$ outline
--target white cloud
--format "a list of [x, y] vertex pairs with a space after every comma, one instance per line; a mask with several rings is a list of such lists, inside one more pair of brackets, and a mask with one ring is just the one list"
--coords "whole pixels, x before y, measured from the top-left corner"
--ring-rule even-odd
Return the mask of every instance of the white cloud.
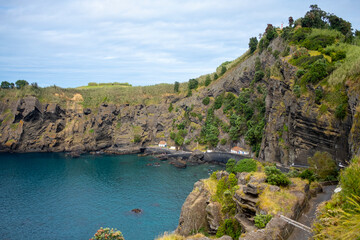
[[[193, 77], [213, 71], [223, 61], [234, 59], [247, 50], [249, 38], [263, 32], [268, 22], [279, 26], [282, 22], [287, 23], [288, 16], [301, 17], [307, 10], [311, 0], [304, 2], [245, 0], [240, 1], [230, 0], [219, 1], [215, 0], [184, 0], [140, 0], [136, 1], [126, 0], [66, 0], [60, 1], [27, 0], [0, 1], [0, 80], [12, 81], [21, 78], [49, 85], [61, 83], [65, 86], [83, 85], [90, 81], [108, 80], [125, 79], [134, 84], [148, 84], [152, 81], [185, 81]], [[338, 8], [335, 0], [331, 0], [329, 4], [318, 4], [327, 11], [335, 12], [325, 7]], [[345, 1], [344, 5], [349, 13], [355, 12], [356, 7], [350, 6], [349, 1]]]

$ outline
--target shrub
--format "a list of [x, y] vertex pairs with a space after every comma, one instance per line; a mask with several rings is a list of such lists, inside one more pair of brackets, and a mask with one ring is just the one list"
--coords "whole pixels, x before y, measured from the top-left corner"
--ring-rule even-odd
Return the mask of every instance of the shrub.
[[293, 59], [297, 59], [304, 56], [309, 56], [308, 50], [304, 48], [301, 48], [299, 49], [295, 52], [293, 53], [292, 57]]
[[223, 177], [218, 181], [216, 189], [216, 196], [218, 199], [222, 199], [222, 197], [224, 193], [227, 189], [225, 177]]
[[124, 238], [121, 232], [116, 229], [111, 228], [100, 228], [95, 234], [93, 238], [90, 239], [95, 240], [124, 240]]
[[231, 237], [233, 239], [237, 239], [240, 237], [241, 233], [241, 227], [237, 220], [233, 219], [226, 219], [223, 224], [219, 226], [218, 231], [217, 229], [216, 237], [219, 238], [225, 235], [227, 235]]
[[234, 168], [236, 164], [236, 160], [231, 158], [227, 161], [226, 166], [226, 171], [229, 173], [234, 173]]
[[233, 170], [233, 172], [237, 173], [238, 172], [252, 172], [256, 171], [257, 167], [256, 162], [254, 159], [243, 159], [239, 161], [238, 161]]
[[305, 70], [301, 69], [299, 69], [296, 73], [296, 77], [299, 78], [300, 78], [307, 72]]
[[254, 77], [254, 81], [257, 82], [261, 80], [262, 80], [265, 75], [265, 73], [264, 72], [260, 70], [261, 71], [256, 71]]
[[272, 215], [270, 214], [265, 215], [263, 214], [256, 214], [256, 216], [254, 218], [255, 226], [260, 229], [263, 228], [265, 228], [268, 222], [272, 219]]
[[217, 80], [218, 78], [218, 74], [216, 72], [214, 75], [214, 80]]
[[228, 189], [232, 190], [233, 187], [237, 186], [238, 181], [234, 173], [230, 173], [228, 177], [228, 179], [226, 183], [228, 188]]
[[206, 86], [210, 85], [211, 81], [210, 75], [207, 75], [205, 81], [204, 85], [205, 83], [205, 87]]
[[198, 80], [196, 79], [190, 79], [188, 83], [188, 89], [196, 89], [198, 86]]
[[319, 179], [324, 180], [336, 180], [338, 174], [338, 170], [335, 162], [332, 158], [330, 154], [327, 152], [316, 152], [313, 157], [309, 157], [308, 159], [308, 163], [310, 167], [310, 170], [314, 172], [318, 177]]
[[301, 95], [301, 89], [299, 85], [295, 85], [293, 91], [296, 97], [299, 98]]
[[307, 179], [309, 182], [310, 183], [316, 180], [316, 176], [313, 171], [312, 171], [308, 169], [305, 170], [299, 174], [299, 177], [303, 179]]
[[172, 112], [173, 108], [173, 106], [171, 102], [170, 105], [168, 109], [169, 112]]
[[299, 177], [300, 173], [298, 170], [294, 169], [292, 170], [290, 170], [287, 174], [288, 177], [293, 178]]
[[215, 98], [214, 107], [216, 109], [222, 108], [221, 107], [223, 103], [223, 95], [221, 94], [219, 95]]
[[186, 97], [191, 97], [192, 95], [192, 89], [188, 88], [187, 94]]
[[134, 137], [133, 141], [135, 142], [133, 143], [137, 143], [141, 142], [141, 136], [139, 134], [135, 134]]
[[335, 117], [341, 120], [343, 120], [345, 118], [347, 111], [347, 104], [345, 103], [341, 103], [343, 104], [338, 105], [335, 110]]
[[88, 86], [97, 86], [99, 85], [95, 82], [90, 82], [89, 81]]
[[220, 75], [224, 75], [227, 70], [225, 66], [222, 66], [221, 69]]
[[273, 52], [273, 56], [277, 59], [278, 59], [280, 52], [281, 51], [276, 50]]
[[170, 139], [175, 140], [176, 134], [175, 132], [170, 132]]
[[220, 140], [220, 144], [223, 145], [225, 145], [227, 142], [228, 141], [224, 138]]
[[319, 87], [315, 89], [315, 102], [316, 104], [320, 104], [320, 102], [323, 97], [323, 90], [319, 85]]
[[291, 182], [289, 178], [278, 169], [274, 166], [266, 166], [265, 169], [265, 173], [267, 177], [266, 181], [270, 184], [272, 185], [281, 186], [288, 186]]
[[325, 60], [321, 59], [319, 60], [318, 60], [314, 63], [311, 66], [309, 70], [304, 76], [304, 78], [305, 82], [309, 82], [315, 84], [319, 81], [326, 77], [328, 74], [327, 69], [327, 65]]
[[202, 100], [202, 102], [204, 105], [208, 105], [210, 102], [210, 98], [208, 96], [206, 97]]

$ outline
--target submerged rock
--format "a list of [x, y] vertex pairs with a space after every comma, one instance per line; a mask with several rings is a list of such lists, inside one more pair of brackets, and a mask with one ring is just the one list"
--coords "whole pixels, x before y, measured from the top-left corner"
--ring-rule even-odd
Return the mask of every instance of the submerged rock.
[[142, 213], [142, 210], [138, 208], [134, 208], [136, 209], [132, 209], [131, 212], [138, 214]]

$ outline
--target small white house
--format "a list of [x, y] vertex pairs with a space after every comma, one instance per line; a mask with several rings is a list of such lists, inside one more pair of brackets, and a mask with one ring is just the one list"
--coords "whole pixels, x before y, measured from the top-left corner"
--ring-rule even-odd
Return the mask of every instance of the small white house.
[[167, 143], [164, 141], [160, 141], [158, 145], [160, 147], [167, 147]]
[[231, 153], [242, 155], [249, 155], [249, 152], [244, 149], [237, 146], [236, 146], [231, 149]]
[[176, 150], [176, 147], [174, 146], [170, 146], [170, 150]]

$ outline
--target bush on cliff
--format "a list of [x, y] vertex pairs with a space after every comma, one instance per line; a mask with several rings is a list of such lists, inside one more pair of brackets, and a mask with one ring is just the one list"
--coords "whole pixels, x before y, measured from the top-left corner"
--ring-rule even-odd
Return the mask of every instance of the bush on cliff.
[[267, 177], [266, 180], [269, 184], [279, 186], [288, 186], [291, 182], [289, 178], [287, 176], [274, 166], [266, 166], [265, 169], [265, 173]]
[[124, 240], [124, 238], [121, 232], [116, 229], [111, 228], [100, 228], [95, 234], [93, 238], [90, 239], [93, 240]]
[[221, 224], [217, 231], [216, 236], [218, 238], [223, 237], [221, 236], [227, 235], [231, 237], [233, 239], [237, 239], [240, 237], [241, 233], [241, 227], [237, 220], [233, 219], [226, 219], [223, 224]]
[[234, 172], [252, 172], [256, 171], [257, 165], [256, 166], [256, 161], [253, 159], [248, 158], [250, 159], [245, 159], [238, 161], [238, 162], [234, 168]]
[[254, 218], [255, 226], [260, 229], [263, 228], [265, 228], [268, 222], [272, 219], [272, 215], [270, 214], [264, 215], [266, 214], [257, 214]]

